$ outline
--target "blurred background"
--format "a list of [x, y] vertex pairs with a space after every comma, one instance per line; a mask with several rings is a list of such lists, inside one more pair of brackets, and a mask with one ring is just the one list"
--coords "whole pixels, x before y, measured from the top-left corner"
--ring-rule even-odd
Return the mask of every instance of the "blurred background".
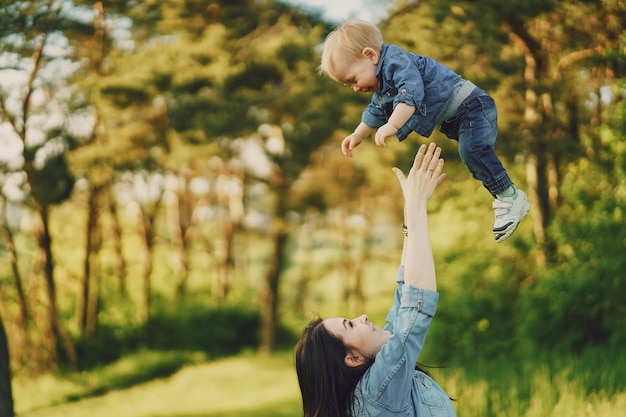
[[[409, 168], [419, 144], [435, 141], [443, 150], [448, 178], [430, 202], [431, 235], [442, 299], [421, 359], [455, 401], [459, 416], [558, 417], [622, 416], [626, 405], [626, 179], [626, 3], [621, 0], [440, 0], [400, 1], [150, 0], [144, 1], [0, 0], [0, 416], [110, 416], [157, 417], [300, 416], [301, 406], [291, 349], [311, 318], [367, 314], [381, 326], [392, 299], [401, 248], [402, 195], [391, 167]], [[350, 160], [342, 155], [338, 144], [356, 125], [369, 98], [317, 74], [320, 43], [336, 24], [354, 16], [379, 24], [386, 41], [443, 62], [493, 95], [499, 110], [499, 138], [495, 148], [514, 182], [527, 192], [533, 209], [512, 237], [500, 244], [493, 242], [491, 197], [460, 163], [455, 142], [436, 132], [429, 140], [413, 134], [401, 144], [392, 139], [384, 150], [367, 140]]]

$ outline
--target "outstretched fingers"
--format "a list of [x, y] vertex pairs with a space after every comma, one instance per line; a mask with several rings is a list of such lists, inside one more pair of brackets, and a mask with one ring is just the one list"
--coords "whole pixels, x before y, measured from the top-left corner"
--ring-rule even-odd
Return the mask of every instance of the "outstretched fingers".
[[429, 173], [434, 176], [438, 176], [441, 172], [444, 162], [442, 158], [440, 158], [442, 150], [439, 146], [438, 148], [435, 143], [431, 143], [427, 146], [425, 145], [421, 145], [416, 155], [411, 171], [418, 171], [427, 174]]
[[406, 198], [406, 190], [405, 188], [409, 179], [413, 178], [412, 181], [416, 181], [426, 187], [431, 189], [431, 191], [444, 181], [447, 175], [442, 172], [444, 161], [440, 156], [442, 151], [434, 142], [427, 145], [421, 145], [414, 159], [414, 163], [407, 176], [399, 169], [394, 166], [393, 170], [397, 177], [404, 193]]
[[427, 147], [424, 143], [419, 148], [414, 159], [414, 162], [412, 168], [411, 166], [411, 171], [414, 170], [418, 170], [421, 168], [425, 158], [425, 155], [430, 146], [435, 144], [431, 144]]
[[432, 172], [435, 168], [438, 160], [441, 153], [441, 148], [436, 146], [434, 143], [430, 143], [427, 149], [425, 154], [424, 159], [422, 166], [422, 171], [428, 171]]

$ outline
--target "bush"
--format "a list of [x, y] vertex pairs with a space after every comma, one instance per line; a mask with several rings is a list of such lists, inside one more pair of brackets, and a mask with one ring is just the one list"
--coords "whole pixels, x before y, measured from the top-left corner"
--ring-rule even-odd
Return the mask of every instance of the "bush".
[[249, 307], [233, 306], [209, 306], [197, 304], [172, 303], [168, 306], [156, 308], [148, 323], [142, 325], [136, 324], [103, 323], [99, 326], [97, 335], [92, 338], [78, 340], [76, 344], [80, 369], [86, 369], [115, 361], [125, 355], [145, 349], [167, 351], [176, 350], [204, 352], [211, 359], [236, 354], [247, 348], [256, 348], [259, 340], [259, 312]]

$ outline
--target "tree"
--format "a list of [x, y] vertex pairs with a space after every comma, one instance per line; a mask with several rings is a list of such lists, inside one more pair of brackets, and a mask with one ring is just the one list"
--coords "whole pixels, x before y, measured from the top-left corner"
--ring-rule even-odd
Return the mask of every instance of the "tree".
[[[90, 123], [86, 104], [73, 95], [76, 91], [66, 84], [68, 73], [59, 70], [72, 62], [71, 48], [67, 48], [67, 39], [60, 34], [60, 30], [80, 32], [83, 27], [81, 22], [65, 14], [64, 5], [50, 0], [2, 4], [2, 30], [0, 40], [3, 46], [5, 59], [13, 64], [3, 69], [6, 73], [17, 73], [19, 88], [14, 85], [5, 86], [0, 93], [0, 111], [2, 122], [10, 125], [17, 139], [21, 142], [23, 165], [20, 169], [26, 173], [29, 195], [27, 202], [39, 216], [41, 223], [35, 234], [47, 289], [48, 307], [49, 344], [52, 354], [52, 364], [63, 358], [73, 365], [76, 359], [73, 345], [59, 318], [54, 273], [54, 262], [49, 224], [51, 208], [69, 198], [74, 182], [67, 164], [65, 151], [83, 141], [82, 132], [76, 129], [76, 123]], [[49, 114], [56, 114], [57, 118], [51, 118]]]
[[[184, 164], [203, 155], [217, 155], [226, 160], [232, 159], [233, 151], [229, 144], [233, 139], [254, 134], [260, 124], [267, 123], [281, 127], [285, 137], [284, 152], [269, 154], [274, 165], [269, 183], [277, 205], [272, 209], [271, 234], [275, 247], [266, 281], [263, 304], [263, 349], [270, 350], [275, 342], [279, 285], [287, 236], [284, 219], [293, 203], [289, 197], [292, 185], [309, 161], [310, 153], [324, 142], [339, 123], [343, 111], [341, 98], [325, 99], [332, 93], [327, 80], [315, 80], [315, 47], [326, 28], [316, 20], [277, 2], [262, 4], [250, 1], [212, 3], [207, 12], [204, 3], [165, 2], [156, 4], [154, 11], [157, 17], [149, 44], [135, 51], [121, 52], [115, 58], [115, 71], [99, 80], [99, 94], [107, 100], [107, 120], [117, 122], [108, 129], [128, 149], [123, 154], [145, 155], [153, 158], [134, 157], [145, 165], [151, 160], [158, 166], [167, 167]], [[163, 103], [162, 118], [155, 120], [146, 119], [154, 102]], [[138, 42], [143, 42], [142, 30], [134, 31]], [[114, 113], [122, 111], [127, 117], [113, 117]], [[188, 25], [174, 24], [180, 20], [189, 21]], [[236, 223], [226, 229], [236, 231]], [[158, 147], [165, 152], [153, 152]]]
[[4, 325], [0, 315], [0, 417], [14, 417], [12, 388], [11, 381], [11, 370], [9, 358], [10, 358], [7, 337]]
[[[168, 126], [165, 103], [162, 96], [143, 78], [144, 74], [133, 73], [133, 67], [123, 67], [126, 53], [122, 45], [128, 32], [123, 23], [131, 16], [137, 32], [153, 34], [147, 27], [160, 18], [158, 14], [143, 14], [137, 11], [144, 6], [120, 2], [107, 3], [106, 10], [102, 2], [95, 2], [93, 6], [94, 18], [90, 23], [92, 35], [84, 39], [78, 48], [86, 64], [74, 78], [94, 110], [96, 123], [91, 132], [91, 140], [71, 152], [71, 163], [73, 170], [84, 176], [89, 185], [86, 232], [86, 251], [84, 271], [78, 302], [77, 314], [79, 327], [86, 336], [92, 336], [96, 333], [98, 306], [98, 285], [101, 273], [98, 266], [101, 243], [101, 215], [107, 213], [113, 226], [111, 235], [115, 252], [114, 268], [119, 282], [120, 293], [125, 296], [126, 286], [126, 265], [121, 246], [121, 230], [117, 213], [117, 201], [113, 187], [128, 172], [131, 178], [139, 180], [159, 166], [157, 154], [170, 148], [165, 136]], [[140, 311], [144, 320], [148, 319], [150, 301], [154, 218], [160, 205], [160, 194], [148, 201], [139, 196], [135, 196], [140, 210], [137, 214], [137, 232], [145, 245], [145, 252], [142, 277], [144, 291]], [[121, 117], [116, 113], [118, 106], [124, 107], [125, 116]], [[115, 36], [116, 31], [124, 34]]]
[[582, 71], [589, 71], [597, 86], [614, 81], [611, 76], [616, 62], [608, 57], [618, 52], [626, 16], [622, 2], [521, 0], [517, 1], [492, 0], [485, 2], [455, 1], [437, 2], [435, 8], [439, 20], [453, 19], [461, 24], [475, 26], [474, 36], [483, 38], [482, 43], [494, 45], [492, 38], [502, 42], [486, 55], [493, 65], [498, 65], [501, 56], [517, 54], [523, 59], [517, 74], [522, 76], [522, 82], [517, 84], [516, 101], [524, 104], [516, 110], [523, 116], [520, 120], [518, 140], [525, 142], [527, 177], [531, 200], [535, 202], [532, 215], [536, 239], [539, 245], [538, 262], [542, 264], [554, 262], [556, 251], [555, 238], [550, 236], [549, 227], [560, 204], [561, 178], [564, 164], [586, 154], [581, 147], [581, 127], [588, 126], [592, 116], [582, 106], [590, 92], [582, 86], [588, 85]]

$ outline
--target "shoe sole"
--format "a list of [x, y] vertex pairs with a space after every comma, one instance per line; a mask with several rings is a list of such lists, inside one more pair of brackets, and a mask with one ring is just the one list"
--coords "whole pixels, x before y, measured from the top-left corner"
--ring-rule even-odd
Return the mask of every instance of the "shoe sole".
[[513, 234], [521, 222], [526, 216], [530, 210], [530, 205], [527, 201], [524, 206], [516, 223], [503, 231], [496, 234], [495, 239], [497, 243], [499, 243], [505, 240]]

